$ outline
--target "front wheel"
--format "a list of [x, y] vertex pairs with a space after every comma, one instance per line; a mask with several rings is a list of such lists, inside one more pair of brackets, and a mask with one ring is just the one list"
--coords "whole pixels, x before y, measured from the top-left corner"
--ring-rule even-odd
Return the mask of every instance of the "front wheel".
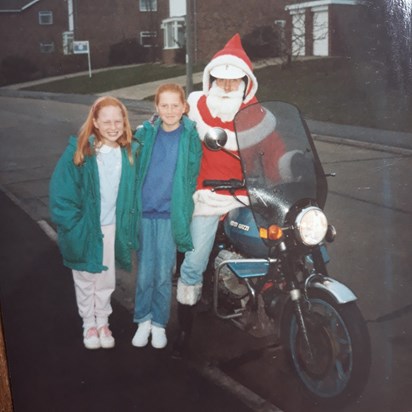
[[305, 303], [302, 311], [308, 339], [305, 338], [292, 305], [289, 308], [284, 319], [282, 338], [284, 346], [290, 357], [292, 367], [303, 389], [305, 397], [314, 404], [331, 407], [348, 403], [357, 398], [363, 390], [368, 378], [371, 360], [370, 355], [370, 341], [366, 324], [360, 311], [354, 302], [341, 305], [337, 303], [328, 295], [321, 291], [312, 291], [309, 296], [309, 300]]

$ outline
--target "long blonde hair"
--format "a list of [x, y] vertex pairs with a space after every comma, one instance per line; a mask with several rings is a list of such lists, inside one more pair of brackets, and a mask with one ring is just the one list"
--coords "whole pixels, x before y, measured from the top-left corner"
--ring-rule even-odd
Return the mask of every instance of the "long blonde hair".
[[133, 164], [133, 159], [131, 151], [132, 132], [126, 107], [117, 98], [110, 96], [103, 96], [96, 100], [90, 109], [86, 120], [81, 127], [78, 134], [77, 147], [73, 160], [76, 166], [82, 165], [86, 156], [91, 156], [95, 153], [95, 149], [89, 142], [89, 137], [94, 134], [97, 144], [102, 143], [102, 138], [99, 131], [95, 126], [93, 121], [97, 119], [101, 109], [108, 106], [112, 106], [120, 108], [123, 117], [124, 125], [124, 133], [117, 139], [117, 143], [122, 147], [127, 148], [128, 157], [131, 164]]

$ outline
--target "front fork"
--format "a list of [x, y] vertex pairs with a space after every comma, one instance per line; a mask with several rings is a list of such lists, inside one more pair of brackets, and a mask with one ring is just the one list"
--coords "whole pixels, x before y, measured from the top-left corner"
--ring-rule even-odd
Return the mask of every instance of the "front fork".
[[290, 298], [294, 306], [294, 310], [306, 351], [305, 352], [307, 356], [306, 362], [310, 363], [314, 361], [313, 353], [309, 339], [308, 331], [303, 313], [303, 306], [306, 301], [306, 297], [299, 286], [299, 283], [296, 274], [296, 261], [292, 255], [288, 251], [285, 242], [281, 242], [279, 246], [282, 268], [287, 280]]

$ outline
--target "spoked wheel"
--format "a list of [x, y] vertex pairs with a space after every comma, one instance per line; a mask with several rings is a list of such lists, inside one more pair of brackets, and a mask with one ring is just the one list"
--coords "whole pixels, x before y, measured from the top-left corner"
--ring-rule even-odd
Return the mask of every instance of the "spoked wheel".
[[347, 403], [356, 398], [362, 391], [368, 379], [370, 364], [370, 341], [365, 322], [356, 304], [352, 302], [344, 305], [339, 305], [323, 292], [317, 291], [310, 296], [309, 301], [303, 312], [307, 334], [307, 340], [302, 330], [293, 309], [289, 308], [291, 316], [284, 331], [283, 340], [285, 347], [290, 355], [292, 366], [304, 390], [305, 394], [313, 403], [328, 406]]

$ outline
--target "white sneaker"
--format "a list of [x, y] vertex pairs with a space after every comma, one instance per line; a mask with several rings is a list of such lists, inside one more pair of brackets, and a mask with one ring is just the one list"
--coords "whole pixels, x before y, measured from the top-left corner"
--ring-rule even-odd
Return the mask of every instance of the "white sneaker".
[[109, 329], [108, 325], [104, 325], [104, 326], [98, 329], [98, 331], [100, 342], [101, 347], [106, 349], [115, 347], [115, 340], [110, 329]]
[[166, 347], [167, 343], [167, 339], [166, 335], [165, 328], [160, 327], [156, 326], [152, 326], [152, 335], [151, 344], [153, 348], [160, 349]]
[[84, 345], [87, 349], [97, 349], [101, 347], [100, 341], [97, 329], [96, 327], [92, 327], [85, 330], [84, 331], [83, 341]]
[[146, 321], [138, 324], [138, 328], [132, 340], [132, 345], [136, 347], [143, 347], [147, 345], [151, 330], [151, 319]]

